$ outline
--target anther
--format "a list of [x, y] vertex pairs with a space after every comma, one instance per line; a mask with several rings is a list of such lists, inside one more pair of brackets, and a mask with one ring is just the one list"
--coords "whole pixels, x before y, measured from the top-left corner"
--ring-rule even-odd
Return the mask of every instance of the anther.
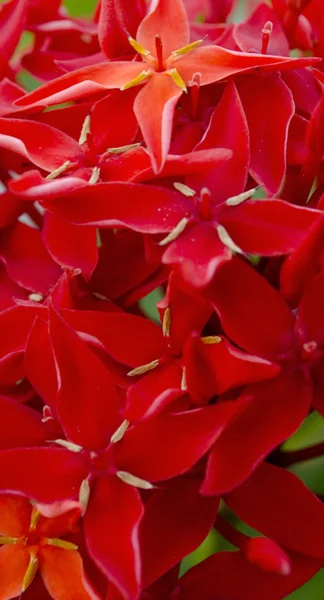
[[273, 24], [271, 21], [267, 21], [264, 26], [262, 30], [262, 43], [261, 52], [262, 54], [266, 54], [268, 46], [272, 32], [273, 28]]
[[195, 73], [192, 78], [190, 82], [191, 107], [191, 116], [192, 120], [196, 120], [198, 113], [198, 105], [200, 88], [201, 78], [201, 74], [199, 73]]

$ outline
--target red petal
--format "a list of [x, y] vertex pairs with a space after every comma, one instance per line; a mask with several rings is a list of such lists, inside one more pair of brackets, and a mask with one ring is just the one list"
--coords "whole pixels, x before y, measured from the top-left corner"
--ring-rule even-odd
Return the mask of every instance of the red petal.
[[1, 8], [0, 17], [1, 41], [1, 53], [6, 60], [9, 61], [18, 43], [24, 28], [28, 4], [25, 0], [13, 0], [12, 2], [4, 4]]
[[[261, 460], [277, 446], [294, 433], [307, 415], [310, 407], [312, 391], [311, 386], [295, 373], [292, 375], [283, 372], [276, 378], [266, 383], [251, 386], [243, 393], [242, 398], [250, 399], [246, 409], [223, 433], [216, 442], [210, 455], [202, 492], [208, 494], [219, 494], [229, 491], [246, 479]], [[237, 457], [237, 448], [241, 448], [239, 461]]]
[[276, 291], [270, 286], [268, 282], [250, 267], [237, 258], [233, 260], [219, 269], [213, 283], [213, 287], [210, 291], [210, 298], [220, 316], [225, 332], [237, 345], [251, 353], [267, 357], [271, 357], [277, 353], [290, 342], [294, 339], [294, 316]]
[[1, 494], [0, 497], [0, 535], [7, 537], [19, 537], [25, 535], [29, 531], [32, 508], [31, 503], [25, 498], [12, 495], [12, 496]]
[[107, 57], [112, 58], [125, 54], [130, 48], [127, 37], [128, 33], [135, 37], [137, 27], [145, 13], [145, 5], [143, 0], [102, 0], [100, 8], [98, 27], [98, 35], [100, 46]]
[[290, 554], [292, 566], [291, 575], [287, 577], [265, 572], [258, 567], [251, 564], [246, 558], [242, 552], [225, 552], [218, 552], [188, 571], [178, 582], [181, 589], [179, 600], [197, 600], [197, 598], [210, 598], [210, 590], [216, 589], [218, 597], [223, 600], [230, 600], [238, 598], [244, 600], [281, 600], [311, 578], [321, 567], [321, 562], [305, 558], [297, 554]]
[[191, 210], [192, 203], [186, 198], [180, 194], [161, 187], [132, 183], [120, 183], [111, 182], [98, 184], [92, 187], [90, 200], [88, 187], [83, 187], [63, 194], [54, 199], [46, 199], [43, 203], [44, 207], [59, 216], [75, 224], [84, 224], [108, 227], [115, 227], [126, 226], [136, 231], [153, 234], [171, 231], [178, 223], [181, 218]]
[[0, 448], [2, 449], [29, 446], [36, 446], [44, 444], [48, 438], [48, 430], [41, 420], [41, 415], [34, 410], [13, 400], [0, 396], [1, 431], [0, 432]]
[[236, 244], [243, 250], [248, 253], [266, 256], [273, 256], [288, 253], [296, 249], [303, 239], [307, 236], [309, 228], [318, 220], [321, 212], [304, 207], [298, 207], [281, 200], [255, 200], [247, 201], [235, 207], [229, 207], [221, 216], [220, 221]]
[[75, 140], [61, 131], [42, 123], [18, 119], [0, 119], [0, 146], [24, 156], [37, 166], [48, 171], [53, 171], [69, 160], [78, 160], [82, 155], [81, 149]]
[[157, 490], [145, 505], [145, 511], [140, 532], [141, 549], [143, 558], [143, 587], [147, 587], [160, 577], [196, 548], [206, 537], [216, 517], [219, 503], [219, 498], [203, 498], [199, 493], [199, 481], [179, 478], [169, 483], [162, 490]]
[[286, 552], [274, 541], [266, 538], [258, 537], [249, 539], [246, 549], [246, 555], [249, 561], [257, 565], [264, 570], [287, 576], [291, 571], [290, 559]]
[[249, 141], [249, 133], [246, 119], [240, 98], [233, 82], [229, 82], [218, 105], [214, 110], [208, 127], [200, 143], [196, 146], [195, 150], [216, 147], [224, 147], [233, 150], [233, 156], [223, 164], [217, 165], [207, 173], [187, 177], [186, 182], [190, 186], [194, 184], [196, 189], [206, 187], [212, 191], [217, 203], [223, 202], [228, 198], [241, 193], [245, 188], [250, 160]]
[[50, 336], [52, 344], [58, 378], [57, 411], [63, 428], [68, 439], [75, 443], [92, 450], [99, 449], [106, 446], [112, 434], [118, 426], [118, 400], [111, 374], [97, 356], [77, 334], [55, 311], [51, 309], [50, 316]]
[[[247, 77], [242, 84], [238, 86], [239, 92], [249, 126], [251, 145], [251, 162], [250, 171], [254, 179], [259, 183], [272, 195], [277, 194], [282, 185], [286, 167], [286, 151], [289, 125], [295, 111], [292, 93], [287, 86], [278, 76], [272, 74], [259, 77]], [[271, 155], [271, 161], [268, 160]]]
[[[129, 144], [133, 142], [138, 132], [138, 125], [133, 110], [134, 94], [138, 92], [135, 89], [133, 95], [129, 90], [127, 93], [116, 90], [94, 104], [91, 110], [91, 133], [97, 153], [104, 152], [108, 149]], [[120, 115], [118, 119], [111, 118], [116, 114]], [[132, 6], [136, 3], [132, 0]], [[107, 114], [111, 117], [107, 120]]]
[[48, 324], [37, 316], [28, 336], [26, 348], [24, 356], [24, 364], [26, 375], [34, 389], [46, 405], [50, 406], [53, 413], [56, 414], [57, 379], [53, 353], [48, 333]]
[[15, 492], [23, 494], [30, 498], [46, 504], [78, 496], [81, 483], [87, 476], [87, 466], [82, 456], [64, 449], [56, 448], [17, 448], [19, 449], [4, 450], [0, 451], [1, 490], [6, 493]]
[[1, 592], [1, 600], [10, 600], [18, 596], [22, 593], [22, 588], [23, 582], [30, 559], [30, 554], [28, 549], [22, 545], [17, 546], [13, 545], [0, 546], [0, 570]]
[[59, 266], [54, 263], [47, 252], [41, 240], [41, 233], [37, 230], [27, 226], [22, 223], [18, 222], [13, 225], [2, 232], [0, 247], [0, 256], [6, 267], [9, 276], [18, 284], [36, 293], [47, 294], [49, 288], [53, 286], [62, 273]]
[[205, 402], [214, 396], [225, 392], [238, 386], [256, 382], [271, 378], [278, 374], [280, 367], [276, 365], [245, 353], [236, 348], [223, 338], [220, 343], [204, 344], [200, 338], [196, 336], [190, 339], [185, 347], [184, 362], [186, 370], [186, 379], [189, 393], [195, 402], [200, 404]]
[[52, 257], [60, 266], [72, 269], [80, 269], [86, 279], [90, 278], [98, 261], [97, 236], [96, 228], [74, 226], [61, 218], [51, 214], [46, 213], [44, 220], [43, 235], [44, 244]]
[[155, 36], [160, 36], [163, 46], [163, 57], [165, 61], [170, 56], [172, 52], [186, 46], [189, 42], [189, 25], [185, 8], [182, 0], [153, 0], [148, 14], [141, 22], [137, 32], [137, 41], [156, 57]]
[[232, 419], [242, 410], [245, 403], [235, 401], [181, 413], [173, 414], [164, 413], [152, 419], [139, 423], [133, 428], [127, 431], [122, 441], [114, 446], [115, 462], [122, 469], [149, 481], [168, 479], [186, 471], [198, 461], [209, 449]]
[[296, 329], [297, 331], [305, 342], [315, 341], [320, 344], [324, 344], [324, 319], [322, 307], [322, 302], [324, 298], [324, 274], [321, 274], [313, 278], [307, 287], [299, 305], [296, 322]]
[[140, 589], [140, 570], [141, 566], [139, 550], [138, 531], [139, 525], [143, 512], [142, 504], [139, 493], [136, 489], [124, 483], [114, 476], [107, 476], [97, 480], [85, 517], [85, 530], [87, 546], [91, 557], [122, 594], [126, 599], [135, 600], [138, 596]]
[[192, 225], [190, 223], [183, 233], [174, 241], [169, 245], [163, 255], [163, 263], [168, 264], [175, 265], [177, 269], [186, 282], [196, 287], [202, 287], [207, 285], [212, 279], [220, 265], [232, 258], [232, 253], [220, 240], [217, 232], [213, 224], [209, 222], [205, 223], [201, 221]]
[[80, 554], [75, 550], [66, 550], [59, 548], [46, 546], [42, 546], [39, 550], [38, 557], [40, 561], [39, 568], [46, 588], [52, 597], [56, 600], [73, 600], [76, 598], [79, 600], [100, 600], [100, 598], [93, 588], [85, 575], [82, 560]]
[[318, 498], [293, 474], [281, 468], [264, 462], [259, 467], [249, 479], [249, 480], [226, 497], [226, 503], [242, 520], [263, 534], [275, 540], [283, 546], [315, 558], [324, 558], [324, 553], [322, 541], [324, 530], [324, 507]]
[[134, 111], [150, 154], [154, 172], [159, 173], [163, 167], [170, 145], [174, 112], [176, 104], [183, 91], [176, 85], [171, 77], [167, 72], [154, 74], [146, 84], [139, 92], [134, 103]]

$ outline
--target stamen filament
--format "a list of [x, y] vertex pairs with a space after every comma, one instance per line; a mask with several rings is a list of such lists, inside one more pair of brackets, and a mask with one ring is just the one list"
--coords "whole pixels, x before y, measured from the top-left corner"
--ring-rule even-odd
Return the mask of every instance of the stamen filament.
[[156, 55], [157, 61], [157, 69], [155, 69], [159, 72], [161, 72], [165, 70], [163, 62], [163, 46], [161, 38], [158, 34], [155, 38]]

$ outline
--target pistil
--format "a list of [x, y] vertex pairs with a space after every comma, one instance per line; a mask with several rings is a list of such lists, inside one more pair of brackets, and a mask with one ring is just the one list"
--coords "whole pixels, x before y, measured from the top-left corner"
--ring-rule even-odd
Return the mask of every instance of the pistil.
[[211, 201], [211, 195], [210, 191], [206, 188], [202, 188], [200, 194], [200, 217], [204, 220], [208, 221], [212, 218]]
[[273, 24], [271, 21], [267, 21], [264, 26], [262, 30], [262, 44], [261, 51], [262, 55], [267, 53], [268, 45], [269, 44], [273, 28]]
[[155, 39], [155, 43], [157, 62], [157, 69], [156, 67], [157, 72], [161, 72], [165, 70], [163, 62], [163, 46], [161, 38], [159, 35], [156, 35]]

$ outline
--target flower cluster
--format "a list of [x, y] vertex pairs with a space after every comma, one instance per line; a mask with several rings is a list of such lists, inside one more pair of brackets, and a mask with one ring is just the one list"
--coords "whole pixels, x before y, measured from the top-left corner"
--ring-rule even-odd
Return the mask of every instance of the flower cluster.
[[[0, 599], [81, 600], [281, 600], [308, 581], [324, 564], [324, 507], [321, 499], [287, 467], [323, 453], [323, 443], [300, 451], [285, 452], [282, 446], [313, 410], [324, 416], [324, 62], [324, 0], [279, 0], [244, 3], [246, 13], [239, 23], [233, 18], [242, 3], [226, 0], [100, 0], [92, 20], [71, 18], [58, 0], [9, 0], [0, 10], [0, 172], [2, 191], [0, 202]], [[216, 530], [228, 542], [226, 551], [214, 552], [184, 572], [182, 560]], [[18, 84], [26, 70], [40, 84], [29, 93]], [[156, 317], [147, 311], [143, 298], [159, 296]]]

